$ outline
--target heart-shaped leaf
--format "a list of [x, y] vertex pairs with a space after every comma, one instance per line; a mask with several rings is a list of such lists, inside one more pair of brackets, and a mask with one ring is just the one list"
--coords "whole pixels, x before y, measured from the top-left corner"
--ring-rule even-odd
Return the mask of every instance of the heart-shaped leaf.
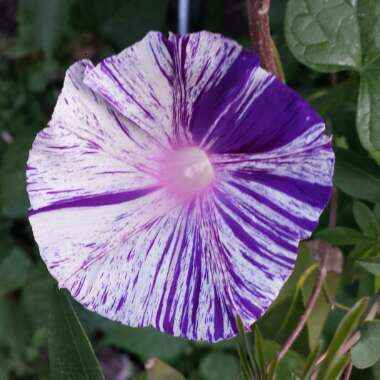
[[344, 70], [353, 70], [359, 72], [361, 78], [359, 90], [357, 117], [357, 128], [362, 145], [368, 150], [380, 149], [380, 37], [380, 2], [376, 0], [289, 0], [285, 20], [285, 29], [288, 46], [296, 58], [301, 62], [317, 71], [326, 72], [336, 72]]

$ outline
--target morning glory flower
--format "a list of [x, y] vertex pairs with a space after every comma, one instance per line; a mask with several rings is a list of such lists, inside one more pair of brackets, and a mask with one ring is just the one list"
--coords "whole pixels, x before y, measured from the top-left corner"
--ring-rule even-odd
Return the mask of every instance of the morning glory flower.
[[69, 68], [49, 126], [38, 134], [31, 150], [27, 168], [27, 188], [31, 203], [30, 220], [41, 255], [53, 277], [85, 307], [108, 318], [132, 326], [151, 326], [172, 335], [213, 342], [237, 335], [235, 320], [238, 314], [247, 328], [262, 316], [274, 300], [294, 268], [299, 242], [311, 236], [331, 192], [334, 160], [330, 138], [324, 135], [324, 122], [299, 95], [260, 67], [258, 57], [235, 42], [216, 34], [203, 32], [178, 36], [151, 32], [141, 41], [94, 66], [88, 59], [78, 62]]

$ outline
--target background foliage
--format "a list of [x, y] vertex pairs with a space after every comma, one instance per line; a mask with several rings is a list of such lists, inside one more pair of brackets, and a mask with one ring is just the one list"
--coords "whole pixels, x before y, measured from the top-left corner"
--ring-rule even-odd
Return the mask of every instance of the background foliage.
[[[317, 379], [338, 379], [348, 363], [353, 362], [352, 379], [380, 379], [380, 321], [376, 320], [377, 310], [369, 311], [380, 288], [380, 4], [377, 0], [272, 0], [271, 23], [273, 38], [280, 53], [288, 84], [303, 94], [324, 117], [333, 136], [337, 162], [334, 180], [338, 194], [336, 227], [328, 227], [329, 211], [322, 216], [320, 226], [312, 240], [331, 243], [329, 272], [312, 314], [296, 343], [280, 362], [274, 360], [281, 346], [292, 331], [309, 300], [319, 265], [318, 251], [315, 244], [302, 244], [296, 269], [277, 300], [252, 334], [214, 345], [196, 343], [170, 337], [151, 329], [133, 329], [110, 322], [85, 310], [62, 291], [58, 291], [40, 259], [26, 216], [28, 205], [25, 189], [25, 164], [34, 135], [49, 121], [67, 66], [84, 56], [96, 62], [138, 40], [149, 30], [176, 30], [176, 2], [167, 0], [0, 0], [0, 380], [126, 379], [173, 380], [232, 380], [240, 376], [284, 380], [309, 378], [321, 353], [326, 352]], [[239, 0], [192, 0], [191, 7], [191, 30], [207, 29], [230, 36], [249, 48], [248, 29], [244, 2]], [[346, 354], [341, 348], [355, 335], [359, 341]]]

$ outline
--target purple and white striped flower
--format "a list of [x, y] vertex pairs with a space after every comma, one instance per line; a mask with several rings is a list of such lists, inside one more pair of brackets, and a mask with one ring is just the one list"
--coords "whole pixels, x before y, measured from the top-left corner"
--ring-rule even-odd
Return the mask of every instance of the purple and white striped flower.
[[68, 289], [74, 298], [89, 309], [109, 318], [133, 326], [152, 326], [167, 333], [196, 340], [218, 341], [236, 335], [235, 319], [238, 314], [247, 328], [260, 317], [274, 300], [293, 269], [300, 240], [310, 236], [331, 193], [334, 160], [330, 138], [324, 135], [324, 123], [302, 98], [260, 67], [258, 57], [234, 42], [219, 35], [204, 32], [179, 36], [151, 32], [141, 41], [95, 66], [85, 59], [70, 67], [49, 126], [38, 134], [29, 157], [27, 172], [31, 225], [43, 259], [60, 286]]

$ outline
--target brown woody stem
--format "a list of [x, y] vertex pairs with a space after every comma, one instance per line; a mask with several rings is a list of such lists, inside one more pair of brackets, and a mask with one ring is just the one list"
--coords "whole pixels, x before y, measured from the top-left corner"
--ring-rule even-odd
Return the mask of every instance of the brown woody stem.
[[282, 76], [276, 63], [274, 47], [270, 31], [269, 16], [270, 4], [270, 0], [247, 0], [248, 18], [249, 22], [250, 34], [254, 51], [260, 56], [262, 67], [268, 71], [273, 73], [277, 78], [282, 79]]

